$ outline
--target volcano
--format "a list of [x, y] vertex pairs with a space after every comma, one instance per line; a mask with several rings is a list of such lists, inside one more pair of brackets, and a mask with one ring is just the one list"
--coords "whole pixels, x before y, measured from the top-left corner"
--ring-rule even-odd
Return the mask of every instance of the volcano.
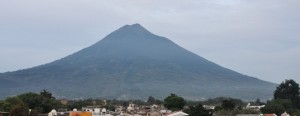
[[272, 83], [248, 76], [239, 73], [223, 67], [208, 60], [185, 49], [164, 37], [153, 34], [139, 24], [134, 24], [124, 26], [111, 33], [98, 42], [75, 53], [58, 60], [42, 65], [31, 68], [10, 72], [2, 73], [0, 75], [0, 88], [1, 97], [9, 96], [31, 91], [36, 92], [46, 89], [53, 93], [56, 97], [77, 98], [99, 98], [122, 99], [145, 99], [149, 96], [153, 96], [157, 98], [162, 99], [171, 93], [174, 93], [187, 99], [196, 100], [203, 98], [208, 98], [222, 96], [251, 100], [256, 98], [265, 99], [271, 98], [276, 85]]

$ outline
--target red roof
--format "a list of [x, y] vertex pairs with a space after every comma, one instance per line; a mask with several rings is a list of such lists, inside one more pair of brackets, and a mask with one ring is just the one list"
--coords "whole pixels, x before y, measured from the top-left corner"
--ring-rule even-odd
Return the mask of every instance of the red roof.
[[262, 116], [276, 116], [273, 114], [265, 114]]

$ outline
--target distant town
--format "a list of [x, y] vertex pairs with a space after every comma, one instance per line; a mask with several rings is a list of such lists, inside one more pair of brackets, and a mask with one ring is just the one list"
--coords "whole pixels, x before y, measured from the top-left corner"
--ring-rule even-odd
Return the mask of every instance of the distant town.
[[48, 90], [43, 90], [39, 93], [34, 93], [30, 92], [21, 94], [16, 96], [8, 97], [5, 99], [0, 101], [0, 116], [300, 116], [300, 110], [299, 84], [292, 80], [286, 80], [278, 86], [274, 92], [274, 99], [267, 101], [262, 101], [258, 99], [254, 101], [243, 101], [239, 99], [224, 97], [219, 97], [210, 99], [203, 101], [188, 101], [181, 97], [171, 92], [163, 101], [150, 96], [146, 101], [138, 100], [94, 99], [71, 100], [65, 99], [56, 99]]

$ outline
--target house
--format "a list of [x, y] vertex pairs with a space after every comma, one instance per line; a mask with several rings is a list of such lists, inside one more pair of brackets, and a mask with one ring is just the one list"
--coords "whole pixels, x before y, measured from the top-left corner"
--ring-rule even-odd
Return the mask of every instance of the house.
[[69, 115], [70, 116], [92, 116], [92, 112], [82, 111], [71, 111]]
[[68, 114], [69, 113], [67, 109], [58, 109], [57, 112], [57, 114], [61, 115], [66, 114]]
[[249, 102], [246, 107], [246, 109], [252, 109], [259, 110], [264, 107], [266, 106], [264, 105], [255, 105], [255, 106], [250, 104]]
[[66, 105], [68, 104], [68, 100], [66, 99], [62, 99], [60, 100], [61, 104]]
[[155, 111], [156, 112], [151, 112], [150, 111], [149, 116], [161, 116], [161, 114], [160, 113]]
[[174, 112], [170, 114], [166, 115], [167, 116], [186, 116], [190, 115], [181, 111], [177, 111], [179, 112]]
[[275, 114], [263, 114], [263, 116], [278, 116]]
[[168, 115], [166, 114], [171, 114], [172, 111], [170, 110], [166, 110], [162, 109], [164, 110], [160, 110], [160, 113], [164, 116]]
[[100, 106], [88, 106], [86, 107], [82, 107], [82, 111], [91, 112], [92, 114], [92, 116], [97, 116], [104, 115], [108, 114], [108, 112], [106, 108], [100, 108]]
[[54, 109], [52, 109], [48, 114], [48, 116], [57, 116], [57, 111]]
[[0, 116], [9, 116], [9, 112], [1, 112], [0, 110]]
[[282, 115], [281, 113], [281, 116], [289, 116], [291, 115], [286, 112], [285, 111]]
[[132, 103], [131, 102], [127, 108], [127, 111], [130, 112], [134, 111], [135, 109], [135, 105]]

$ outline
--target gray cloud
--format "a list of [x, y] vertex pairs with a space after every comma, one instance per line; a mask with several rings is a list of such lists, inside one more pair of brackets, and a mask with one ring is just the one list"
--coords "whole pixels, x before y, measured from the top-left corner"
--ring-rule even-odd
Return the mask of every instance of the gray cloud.
[[195, 0], [142, 0], [129, 0], [125, 1], [113, 0], [103, 0], [99, 1], [95, 0], [30, 0], [24, 1], [22, 0], [0, 1], [0, 58], [0, 72], [11, 71], [35, 66], [49, 62], [63, 57], [90, 45], [98, 41], [111, 32], [125, 24], [140, 23], [152, 32], [158, 35], [165, 36], [183, 47], [195, 53], [221, 65], [242, 73], [262, 79], [278, 83], [287, 78], [292, 78], [300, 83], [300, 63], [298, 59], [300, 59], [300, 22], [300, 1], [296, 0]]

